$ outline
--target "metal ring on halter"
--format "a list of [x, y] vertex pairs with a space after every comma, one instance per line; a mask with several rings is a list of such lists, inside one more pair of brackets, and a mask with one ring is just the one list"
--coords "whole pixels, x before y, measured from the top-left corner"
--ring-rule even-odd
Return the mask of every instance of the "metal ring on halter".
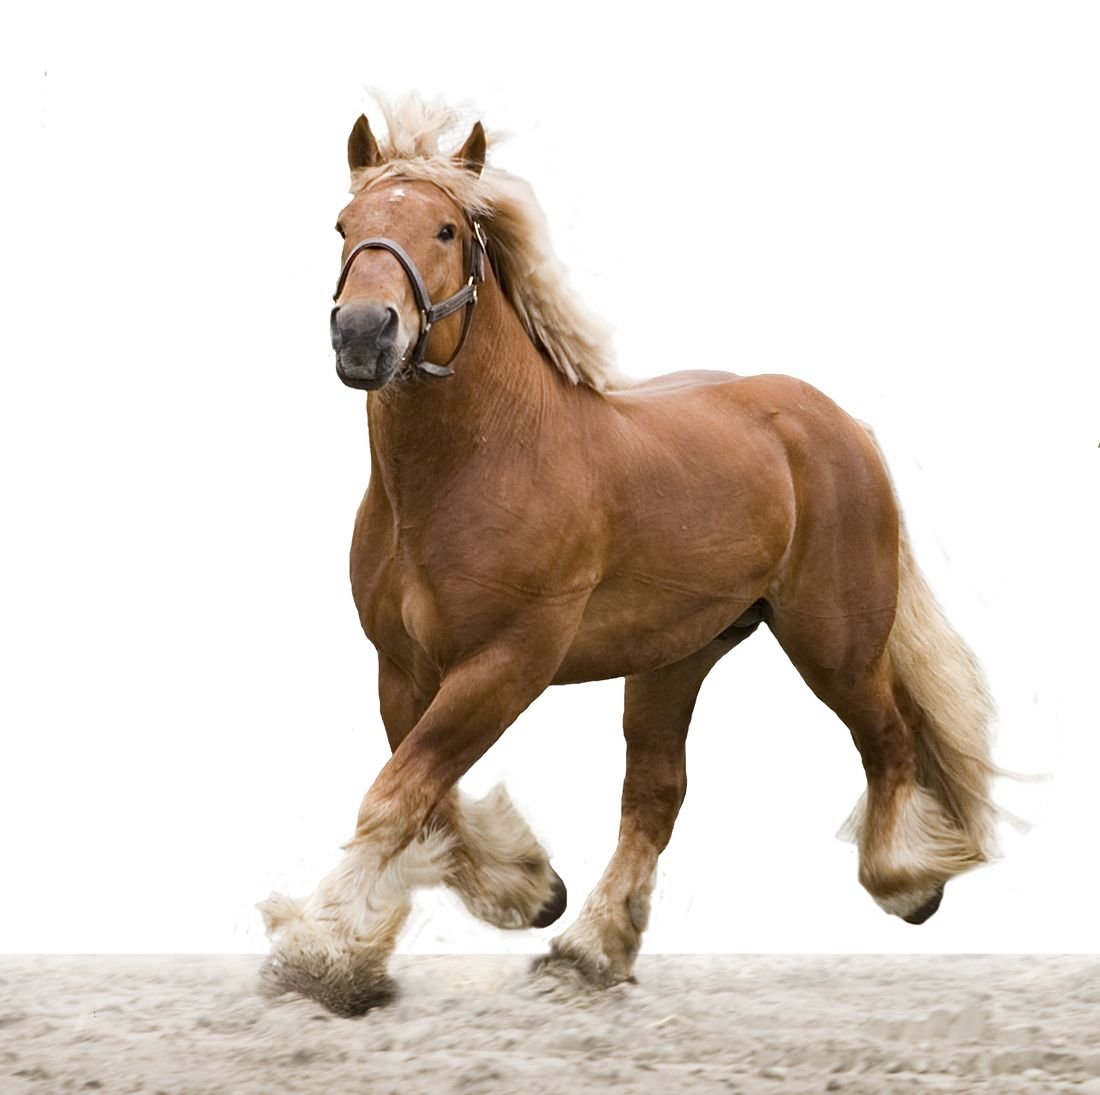
[[[477, 285], [484, 277], [484, 257], [487, 252], [487, 239], [480, 223], [472, 218], [468, 218], [471, 234], [467, 281], [459, 291], [437, 304], [433, 305], [420, 273], [411, 258], [399, 244], [387, 237], [371, 237], [355, 245], [344, 262], [333, 297], [334, 301], [338, 301], [348, 278], [353, 262], [363, 251], [376, 249], [384, 250], [394, 256], [402, 267], [410, 283], [420, 316], [420, 330], [412, 353], [408, 361], [409, 366], [438, 377], [454, 375], [451, 366], [463, 347], [471, 325], [473, 309], [477, 301]], [[430, 329], [435, 322], [452, 314], [464, 306], [466, 311], [460, 336], [455, 349], [445, 364], [437, 365], [424, 360]], [[334, 319], [337, 308], [331, 313]]]

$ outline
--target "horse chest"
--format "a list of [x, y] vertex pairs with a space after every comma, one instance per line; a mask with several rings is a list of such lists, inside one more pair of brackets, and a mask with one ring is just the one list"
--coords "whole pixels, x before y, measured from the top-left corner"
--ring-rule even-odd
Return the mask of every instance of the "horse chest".
[[376, 648], [429, 684], [464, 645], [477, 643], [475, 615], [440, 575], [422, 561], [393, 535], [372, 536], [363, 531], [353, 541], [352, 579], [353, 595], [364, 632]]
[[[357, 537], [353, 545], [352, 578], [353, 595], [365, 634], [377, 648], [399, 659], [412, 645], [421, 646], [439, 619], [430, 590], [418, 576], [416, 567], [402, 561], [390, 545], [372, 544], [368, 538]], [[356, 566], [356, 556], [364, 560]]]

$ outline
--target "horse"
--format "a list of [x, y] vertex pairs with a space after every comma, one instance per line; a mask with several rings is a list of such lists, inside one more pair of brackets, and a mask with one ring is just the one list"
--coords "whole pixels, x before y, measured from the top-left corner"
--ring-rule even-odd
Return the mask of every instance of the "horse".
[[687, 370], [632, 384], [616, 371], [607, 328], [578, 301], [551, 247], [545, 220], [528, 184], [487, 162], [488, 136], [478, 121], [458, 148], [443, 148], [460, 116], [414, 97], [383, 105], [388, 131], [380, 141], [361, 115], [347, 140], [352, 196], [336, 223], [344, 243], [329, 331], [341, 382], [366, 394], [371, 477], [354, 523], [349, 576], [362, 628], [377, 651], [380, 714], [392, 753], [365, 795], [342, 858], [307, 901], [274, 894], [260, 906], [272, 948], [262, 972], [266, 990], [308, 995], [339, 1015], [355, 1016], [389, 1000], [395, 987], [386, 969], [415, 887], [446, 884], [475, 916], [507, 930], [549, 926], [566, 907], [566, 886], [502, 787], [476, 802], [457, 790], [457, 781], [548, 686], [624, 677], [626, 765], [617, 848], [575, 922], [553, 940], [537, 968], [605, 988], [630, 979], [648, 918], [658, 858], [670, 838], [686, 790], [685, 741], [699, 687], [716, 663], [765, 624], [814, 694], [846, 724], [863, 763], [867, 787], [846, 826], [859, 851], [858, 880], [884, 911], [917, 925], [937, 912], [947, 880], [994, 857], [996, 809], [990, 797], [993, 703], [975, 656], [948, 623], [913, 558], [890, 476], [872, 432], [811, 385], [787, 376]]

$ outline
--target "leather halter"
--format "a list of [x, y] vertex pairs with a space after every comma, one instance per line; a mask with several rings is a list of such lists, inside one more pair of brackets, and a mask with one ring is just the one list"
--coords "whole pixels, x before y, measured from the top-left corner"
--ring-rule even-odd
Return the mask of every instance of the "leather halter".
[[[355, 245], [344, 262], [333, 297], [337, 302], [342, 292], [354, 261], [363, 251], [376, 249], [389, 252], [401, 265], [408, 279], [414, 295], [420, 318], [419, 335], [407, 363], [409, 368], [418, 368], [431, 376], [442, 377], [454, 375], [451, 364], [458, 356], [467, 338], [477, 297], [477, 285], [484, 280], [487, 240], [480, 223], [475, 219], [468, 217], [471, 234], [467, 281], [459, 291], [437, 304], [432, 304], [429, 293], [415, 264], [405, 250], [396, 242], [386, 237], [371, 237]], [[424, 360], [429, 334], [434, 323], [454, 313], [464, 306], [466, 310], [457, 346], [445, 364], [437, 365]], [[330, 323], [334, 324], [338, 306], [331, 312]]]

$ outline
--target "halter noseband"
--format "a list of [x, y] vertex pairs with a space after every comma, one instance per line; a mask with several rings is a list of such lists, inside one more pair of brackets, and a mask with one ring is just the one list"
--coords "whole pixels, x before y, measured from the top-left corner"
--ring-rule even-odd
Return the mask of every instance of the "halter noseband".
[[[487, 241], [480, 222], [468, 216], [471, 233], [470, 251], [466, 282], [459, 291], [437, 304], [433, 305], [423, 280], [415, 264], [405, 250], [393, 240], [383, 237], [371, 237], [356, 244], [344, 262], [333, 297], [337, 302], [342, 292], [354, 261], [363, 251], [376, 249], [387, 251], [400, 263], [410, 283], [416, 302], [420, 319], [419, 335], [407, 364], [432, 376], [441, 377], [454, 375], [451, 364], [459, 354], [467, 338], [477, 297], [477, 285], [484, 280]], [[437, 365], [424, 360], [429, 334], [434, 323], [454, 313], [464, 306], [466, 310], [460, 336], [455, 349], [445, 364]], [[338, 307], [332, 310], [329, 323], [334, 324]]]

